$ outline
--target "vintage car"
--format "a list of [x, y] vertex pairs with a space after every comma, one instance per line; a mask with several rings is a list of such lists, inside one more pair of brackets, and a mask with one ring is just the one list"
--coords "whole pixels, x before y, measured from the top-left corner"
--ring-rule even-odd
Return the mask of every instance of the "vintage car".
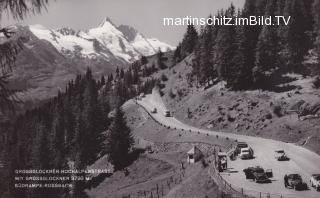
[[270, 183], [271, 181], [262, 167], [256, 166], [258, 167], [249, 167], [243, 170], [246, 176], [246, 179], [252, 179], [257, 183]]
[[236, 155], [240, 154], [241, 149], [243, 148], [247, 148], [248, 146], [249, 145], [245, 142], [238, 142], [235, 149], [235, 153]]
[[164, 116], [167, 117], [171, 117], [171, 115], [170, 111], [165, 111]]
[[320, 191], [320, 174], [313, 174], [310, 179], [311, 187], [313, 187], [318, 191]]
[[157, 108], [155, 108], [150, 112], [154, 114], [157, 113]]
[[145, 96], [144, 92], [143, 94], [142, 92], [137, 98], [137, 100], [142, 100]]
[[245, 159], [252, 159], [253, 157], [253, 151], [251, 147], [247, 147], [245, 148], [241, 148], [241, 150], [239, 156], [240, 158], [244, 160]]
[[275, 153], [275, 158], [279, 161], [289, 161], [290, 159], [286, 154], [284, 150], [276, 150]]
[[307, 190], [308, 188], [307, 184], [304, 182], [303, 181], [301, 175], [297, 174], [291, 174], [287, 175], [287, 184], [285, 180], [285, 187], [287, 188], [291, 188], [297, 190]]

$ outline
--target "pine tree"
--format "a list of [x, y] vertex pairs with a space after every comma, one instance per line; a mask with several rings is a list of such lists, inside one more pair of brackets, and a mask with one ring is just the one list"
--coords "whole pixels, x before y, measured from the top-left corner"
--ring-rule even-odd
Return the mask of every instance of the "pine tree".
[[[270, 85], [269, 81], [271, 80], [271, 76], [273, 75], [276, 69], [280, 66], [279, 47], [280, 40], [279, 40], [276, 27], [272, 26], [264, 26], [259, 36], [258, 44], [257, 45], [255, 58], [256, 58], [255, 62], [255, 66], [253, 70], [253, 74], [254, 78], [255, 86], [261, 88], [266, 88], [267, 85]], [[272, 0], [268, 2], [266, 9], [266, 16], [274, 16], [276, 12], [277, 8], [277, 3], [276, 5], [277, 0]]]
[[104, 86], [106, 82], [105, 79], [104, 75], [102, 75], [101, 78], [100, 83], [100, 87]]
[[121, 68], [120, 73], [120, 78], [123, 79], [124, 77], [124, 70], [125, 69]]
[[128, 161], [128, 156], [134, 142], [134, 140], [129, 127], [126, 125], [126, 121], [124, 115], [124, 114], [120, 106], [118, 105], [115, 111], [115, 114], [107, 136], [106, 147], [105, 146], [106, 152], [109, 156], [110, 160], [117, 169], [121, 169], [125, 166]]
[[[236, 37], [236, 30], [235, 26], [221, 26], [218, 31], [217, 35], [215, 48], [214, 50], [215, 54], [215, 58], [214, 62], [216, 66], [216, 70], [220, 79], [224, 80], [228, 80], [229, 77], [231, 77], [231, 72], [235, 72], [231, 70], [231, 69], [233, 65], [233, 61], [232, 60], [235, 54], [237, 48]], [[235, 9], [233, 5], [229, 8], [229, 9], [225, 11], [225, 15], [229, 17], [234, 17], [235, 13]]]
[[[241, 52], [245, 58], [242, 63], [243, 65], [243, 72], [244, 75], [246, 72], [246, 77], [242, 80], [247, 82], [243, 82], [242, 88], [247, 88], [251, 85], [253, 80], [252, 71], [255, 66], [255, 57], [256, 51], [255, 51], [258, 41], [259, 36], [262, 28], [259, 26], [246, 26], [239, 28], [240, 32], [239, 30], [240, 35], [238, 35], [238, 39], [240, 39], [238, 42], [242, 51]], [[244, 8], [241, 14], [242, 17], [258, 16], [262, 16], [265, 14], [265, 10], [262, 8], [265, 8], [266, 1], [262, 0], [257, 1], [255, 0], [247, 0], [245, 4]]]
[[64, 162], [65, 152], [66, 154], [65, 145], [65, 127], [64, 112], [64, 108], [62, 102], [62, 97], [60, 93], [59, 93], [57, 99], [56, 97], [56, 102], [55, 111], [53, 115], [54, 117], [52, 124], [51, 139], [51, 143], [49, 143], [51, 146], [52, 151], [53, 149], [53, 157], [54, 161], [53, 163], [55, 167], [59, 167], [60, 168]]
[[[211, 80], [216, 76], [215, 72], [213, 68], [212, 55], [212, 51], [211, 51], [213, 44], [214, 46], [213, 35], [213, 26], [211, 25], [206, 25], [205, 30], [204, 28], [203, 43], [202, 43], [204, 51], [202, 53], [202, 59], [201, 63], [202, 67], [202, 71], [204, 74], [204, 80], [205, 82], [209, 82]], [[211, 18], [212, 18], [212, 16], [208, 16]]]
[[82, 146], [86, 148], [84, 155], [85, 163], [88, 164], [92, 163], [93, 161], [97, 159], [98, 155], [101, 150], [102, 142], [102, 133], [105, 129], [104, 124], [104, 120], [102, 110], [99, 105], [98, 98], [98, 93], [97, 86], [91, 74], [89, 69], [86, 74], [86, 85], [85, 90], [83, 95], [84, 97], [84, 105], [83, 116], [85, 124], [85, 136], [86, 142]]
[[315, 42], [315, 46], [318, 62], [317, 68], [315, 74], [316, 72], [319, 76], [320, 74], [320, 0], [315, 0], [313, 6], [314, 24]]
[[296, 0], [287, 0], [284, 10], [284, 16], [291, 16], [291, 19], [289, 25], [285, 27], [284, 33], [285, 41], [285, 45], [282, 51], [282, 56], [285, 63], [286, 69], [297, 72], [303, 72], [304, 68], [302, 67], [302, 63], [307, 52], [310, 47], [310, 39], [308, 36], [307, 31], [309, 30], [308, 23], [309, 20], [305, 10], [306, 8], [304, 1]]
[[182, 58], [181, 53], [181, 43], [179, 43], [174, 52], [173, 59], [174, 64], [175, 64], [181, 61]]
[[243, 26], [238, 26], [236, 30], [236, 49], [234, 53], [233, 57], [231, 57], [231, 63], [228, 69], [229, 72], [226, 76], [227, 86], [235, 90], [238, 90], [247, 89], [251, 86], [252, 78], [251, 80], [252, 75], [251, 72], [251, 65], [247, 65], [246, 49], [247, 43], [245, 43], [246, 39], [245, 38], [245, 27]]
[[163, 60], [163, 57], [164, 55], [160, 48], [159, 48], [157, 56], [157, 63], [159, 68], [161, 69], [165, 69], [168, 67], [164, 64]]
[[187, 32], [185, 34], [181, 44], [181, 55], [183, 59], [185, 57], [192, 53], [197, 43], [198, 39], [198, 34], [196, 28], [195, 29], [194, 25], [188, 25], [187, 30]]
[[144, 65], [148, 63], [148, 60], [146, 56], [142, 56], [140, 62], [141, 60], [141, 64]]

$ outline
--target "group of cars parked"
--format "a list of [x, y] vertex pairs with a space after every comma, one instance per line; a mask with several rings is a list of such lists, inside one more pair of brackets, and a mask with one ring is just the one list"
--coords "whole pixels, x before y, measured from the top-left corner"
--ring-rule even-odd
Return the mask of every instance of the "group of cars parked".
[[[251, 179], [257, 183], [271, 183], [271, 179], [273, 175], [272, 169], [266, 169], [266, 170], [260, 166], [256, 166], [254, 167], [249, 167], [243, 170], [244, 173], [246, 177], [246, 179]], [[306, 182], [304, 182], [301, 176], [301, 175], [295, 173], [293, 174], [288, 174], [284, 176], [284, 184], [286, 188], [288, 188], [298, 190], [307, 190], [308, 186]], [[237, 155], [242, 159], [251, 159], [255, 156], [253, 150], [247, 143], [243, 142], [238, 142], [234, 152]], [[320, 191], [320, 174], [313, 174], [310, 179], [310, 185], [318, 191]], [[278, 161], [289, 161], [290, 159], [287, 155], [283, 149], [280, 149], [275, 151], [275, 159]]]

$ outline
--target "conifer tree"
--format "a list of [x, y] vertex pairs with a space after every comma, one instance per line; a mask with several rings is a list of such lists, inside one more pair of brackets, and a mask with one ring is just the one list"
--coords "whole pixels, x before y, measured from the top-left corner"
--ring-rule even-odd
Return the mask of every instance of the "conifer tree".
[[315, 46], [318, 62], [316, 74], [320, 75], [320, 0], [315, 0], [313, 6], [314, 24], [315, 42]]
[[181, 53], [181, 43], [179, 43], [174, 52], [173, 59], [174, 64], [175, 64], [181, 61], [182, 58]]
[[126, 125], [126, 121], [124, 115], [124, 114], [119, 104], [115, 110], [115, 114], [111, 125], [107, 135], [106, 147], [106, 153], [108, 153], [110, 160], [117, 169], [121, 169], [126, 165], [128, 158], [129, 153], [133, 145], [134, 141], [133, 137], [131, 133], [130, 128]]
[[246, 49], [247, 43], [245, 43], [246, 39], [245, 38], [245, 27], [243, 26], [239, 26], [236, 30], [236, 49], [234, 53], [233, 57], [231, 57], [231, 63], [229, 66], [228, 71], [229, 71], [226, 75], [227, 86], [235, 90], [237, 90], [248, 89], [251, 85], [252, 79], [251, 69], [251, 65], [247, 65]]
[[291, 16], [291, 19], [289, 23], [285, 28], [284, 33], [285, 39], [285, 43], [284, 47], [282, 51], [283, 60], [285, 61], [285, 65], [289, 70], [297, 72], [303, 72], [302, 63], [307, 52], [310, 46], [310, 39], [308, 36], [307, 31], [309, 30], [308, 23], [309, 19], [306, 13], [306, 7], [304, 1], [296, 0], [287, 0], [284, 10], [284, 15], [288, 17]]
[[[236, 39], [236, 30], [235, 26], [221, 26], [218, 31], [216, 41], [215, 50], [215, 60], [216, 70], [220, 78], [220, 79], [224, 79], [227, 80], [230, 76], [231, 69], [233, 63], [232, 59], [234, 56], [237, 48]], [[225, 11], [225, 15], [229, 17], [234, 17], [235, 13], [235, 9], [233, 5], [230, 8]]]
[[[255, 57], [255, 66], [253, 70], [253, 74], [255, 86], [261, 88], [265, 88], [269, 84], [268, 81], [275, 71], [275, 70], [280, 64], [279, 49], [279, 45], [280, 41], [278, 37], [276, 27], [272, 26], [264, 26], [259, 36], [259, 39], [257, 45]], [[276, 12], [277, 8], [277, 3], [276, 5], [277, 0], [272, 0], [268, 2], [266, 9], [266, 16], [274, 16]], [[275, 21], [272, 22], [275, 23]]]
[[183, 59], [185, 57], [192, 53], [197, 43], [198, 39], [198, 34], [196, 29], [194, 25], [190, 24], [192, 25], [188, 25], [187, 30], [187, 32], [185, 34], [181, 44], [181, 55]]

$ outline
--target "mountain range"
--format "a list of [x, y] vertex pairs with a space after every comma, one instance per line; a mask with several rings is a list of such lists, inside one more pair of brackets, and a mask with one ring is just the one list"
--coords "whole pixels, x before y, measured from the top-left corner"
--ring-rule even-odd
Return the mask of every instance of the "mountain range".
[[128, 63], [138, 59], [140, 56], [149, 56], [157, 53], [160, 49], [163, 51], [173, 50], [173, 47], [154, 38], [151, 39], [147, 38], [132, 27], [124, 25], [116, 26], [108, 17], [100, 23], [98, 27], [83, 31], [76, 31], [68, 27], [55, 30], [46, 28], [41, 25], [35, 25], [29, 26], [30, 31], [37, 37], [50, 43], [61, 53], [69, 57], [74, 57], [74, 56], [92, 59], [103, 58], [107, 60], [114, 59]]
[[155, 54], [160, 50], [163, 52], [173, 50], [173, 47], [155, 38], [147, 38], [132, 27], [125, 25], [116, 26], [109, 18], [105, 18], [97, 27], [87, 30], [83, 30], [77, 31], [69, 27], [57, 29], [50, 29], [41, 25], [17, 26], [17, 31], [23, 39], [24, 49], [19, 53], [14, 70], [10, 78], [10, 88], [19, 90], [18, 95], [25, 103], [32, 102], [28, 106], [56, 95], [59, 90], [63, 91], [68, 81], [75, 78], [77, 74], [83, 74], [87, 68], [91, 69], [95, 77], [108, 74], [115, 71], [117, 67], [128, 67], [129, 64], [137, 60], [142, 56], [150, 56]]

